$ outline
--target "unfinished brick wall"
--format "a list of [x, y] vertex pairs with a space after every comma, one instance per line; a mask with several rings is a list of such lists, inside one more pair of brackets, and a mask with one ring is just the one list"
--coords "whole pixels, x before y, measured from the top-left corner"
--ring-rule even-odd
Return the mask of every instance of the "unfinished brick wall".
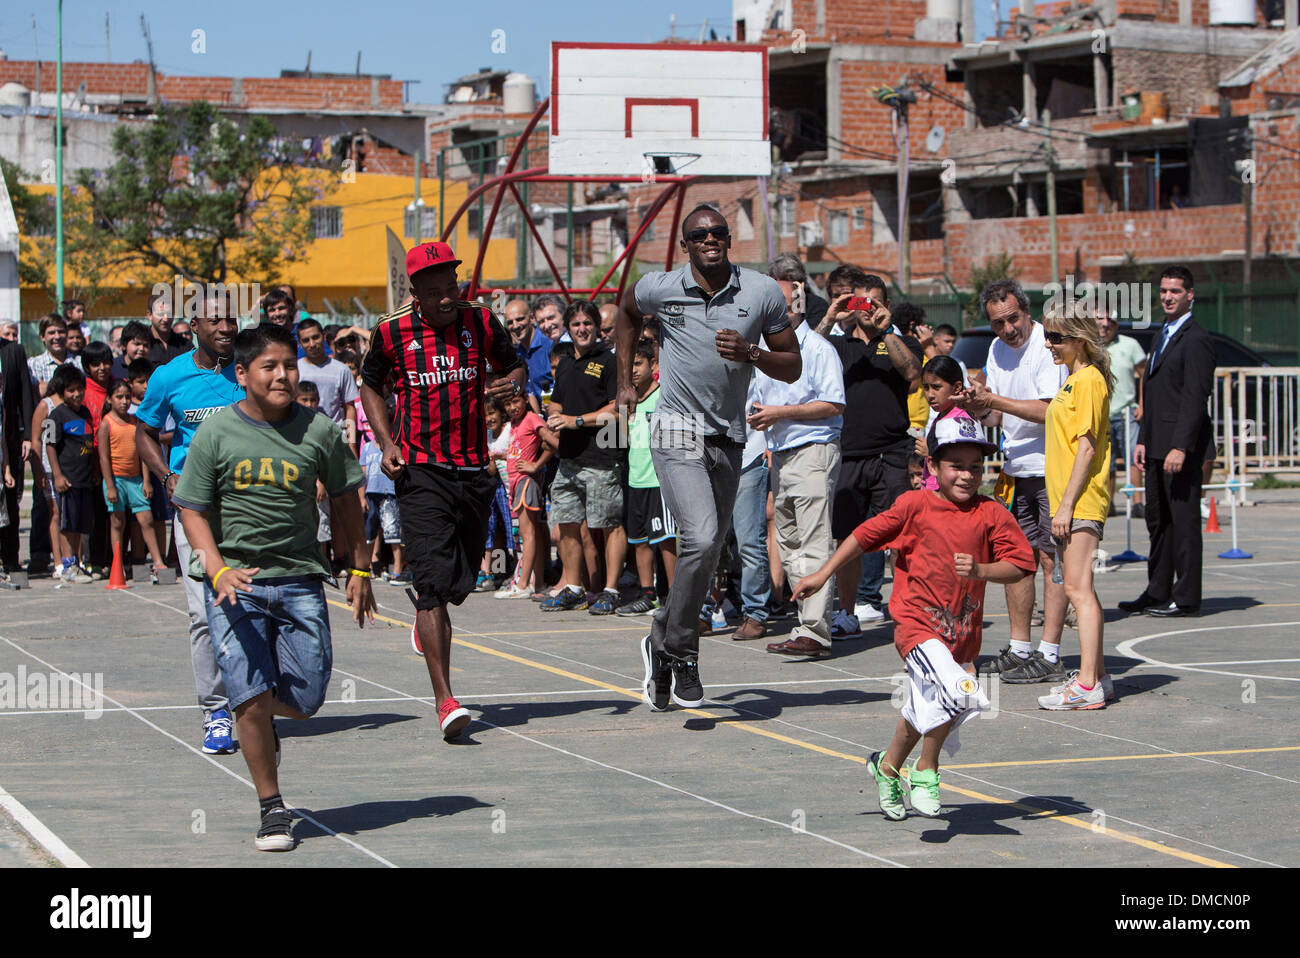
[[[229, 77], [203, 77], [169, 76], [160, 71], [156, 74], [158, 97], [173, 104], [205, 100], [216, 104], [250, 108], [399, 109], [403, 101], [401, 81], [380, 79], [374, 85], [370, 76], [344, 77], [243, 78], [241, 96], [235, 96], [236, 81]], [[65, 92], [75, 91], [84, 81], [88, 93], [142, 97], [147, 94], [149, 70], [147, 63], [117, 64], [65, 62], [63, 66], [63, 87]], [[16, 82], [35, 90], [39, 85], [35, 61], [0, 60], [0, 83]], [[44, 61], [40, 63], [39, 86], [46, 93], [56, 89], [56, 63]], [[372, 86], [378, 90], [377, 104], [372, 97]]]
[[1164, 92], [1168, 98], [1171, 119], [1187, 113], [1200, 113], [1209, 108], [1217, 112], [1217, 87], [1220, 79], [1245, 60], [1244, 56], [1219, 56], [1204, 54], [1188, 54], [1168, 55], [1152, 50], [1117, 48], [1112, 51], [1114, 89], [1120, 94], [1130, 91]]

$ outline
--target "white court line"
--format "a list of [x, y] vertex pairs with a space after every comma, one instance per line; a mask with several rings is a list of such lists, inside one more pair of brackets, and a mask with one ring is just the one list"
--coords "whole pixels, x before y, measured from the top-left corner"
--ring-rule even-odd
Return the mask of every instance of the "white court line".
[[[255, 790], [254, 784], [226, 766], [140, 715], [136, 710], [126, 706], [104, 693], [101, 698], [136, 718], [143, 723], [242, 783]], [[299, 809], [289, 807], [286, 803], [286, 808], [330, 835], [390, 868], [398, 867], [359, 843], [338, 833]], [[88, 688], [80, 679], [61, 670], [3, 636], [0, 636], [0, 640], [52, 671], [71, 680], [84, 688]]]
[[[852, 852], [858, 855], [878, 861], [896, 867], [907, 867], [899, 863], [876, 855], [856, 847], [805, 829], [797, 830], [792, 824], [770, 819], [740, 810], [700, 795], [685, 790], [673, 785], [650, 778], [641, 774], [602, 763], [597, 760], [545, 743], [509, 729], [494, 725], [480, 718], [474, 720], [481, 724], [502, 731], [539, 746], [574, 757], [586, 762], [642, 780], [696, 799], [719, 808], [747, 818], [781, 827], [796, 833], [805, 835]], [[411, 695], [400, 690], [389, 687], [355, 673], [351, 673], [339, 668], [335, 667], [334, 671], [339, 674], [345, 675], [387, 691], [395, 693], [403, 699], [418, 702], [436, 709], [436, 702]], [[188, 613], [175, 608], [153, 600], [146, 600], [162, 606], [180, 614], [188, 615]], [[493, 638], [487, 634], [469, 633], [484, 638]], [[568, 660], [580, 665], [592, 668], [589, 664]], [[625, 678], [634, 679], [629, 676], [621, 676]], [[390, 863], [384, 862], [392, 867]], [[114, 702], [115, 706], [119, 704]]]
[[1116, 647], [1116, 654], [1141, 660], [1143, 665], [1177, 669], [1186, 671], [1235, 677], [1279, 681], [1300, 682], [1300, 677], [1253, 674], [1203, 668], [1155, 659], [1133, 650], [1136, 645], [1154, 639], [1188, 634], [1246, 629], [1273, 628], [1300, 625], [1300, 621], [1264, 623], [1243, 623], [1176, 630], [1155, 633], [1122, 641]]
[[[899, 868], [908, 867], [902, 864], [821, 834], [796, 827], [791, 823], [775, 820], [744, 811], [707, 797], [633, 771], [608, 764], [587, 756], [541, 741], [508, 728], [499, 726], [477, 717], [474, 722], [492, 729], [503, 732], [530, 743], [610, 771], [616, 772], [697, 800], [722, 810], [756, 821], [783, 828], [796, 834], [810, 837], [870, 859]], [[389, 687], [354, 673], [342, 673], [385, 690], [402, 694], [400, 690]], [[406, 698], [436, 709], [436, 701], [407, 694]]]
[[1181, 667], [1221, 665], [1244, 665], [1261, 664], [1294, 663], [1300, 662], [1300, 658], [1284, 658], [1280, 659], [1246, 660], [1218, 661], [1194, 662], [1179, 663]]
[[[545, 691], [528, 691], [493, 693], [464, 693], [459, 697], [470, 703], [484, 699], [522, 699], [542, 697], [588, 695], [597, 690], [587, 687], [580, 689]], [[366, 698], [326, 700], [322, 705], [342, 705], [379, 704], [406, 701], [409, 696], [391, 696]], [[0, 717], [44, 715], [84, 714], [88, 709], [40, 709], [17, 711], [0, 709]], [[826, 679], [795, 680], [763, 683], [763, 687], [847, 682], [849, 679], [830, 678]], [[182, 705], [148, 706], [133, 706], [134, 711], [181, 711], [197, 709], [196, 705], [191, 703]], [[714, 683], [710, 688], [750, 688], [756, 683]], [[95, 710], [104, 713], [130, 711], [130, 709], [113, 707]], [[640, 694], [640, 686], [628, 686], [621, 691]]]
[[[870, 754], [875, 748], [830, 733], [800, 725], [735, 704], [706, 698], [705, 704], [713, 707], [729, 709], [763, 719], [788, 728], [793, 729], [848, 745]], [[1283, 867], [1278, 864], [1193, 839], [1140, 822], [1113, 815], [1107, 816], [1127, 825], [1233, 856], [1249, 861], [1276, 867]], [[998, 785], [968, 773], [950, 769], [949, 774], [968, 779], [976, 783], [1001, 790], [1022, 797], [1036, 797], [1055, 804], [1078, 811], [1086, 812], [1092, 810], [1081, 804], [1064, 802], [1022, 791], [1006, 786]], [[1270, 773], [1234, 765], [1201, 756], [1189, 756], [1206, 763], [1238, 771], [1244, 771], [1290, 783], [1294, 781]], [[1092, 733], [1108, 738], [1112, 738], [1158, 751], [1173, 752], [1179, 751], [1152, 744], [1101, 733]], [[1035, 714], [1008, 709], [1008, 713], [1012, 713], [1049, 722], [1073, 730], [1092, 731], [1058, 722], [1052, 722]], [[606, 669], [598, 669], [614, 675], [635, 681], [636, 677]], [[570, 659], [569, 662], [589, 668], [596, 668], [587, 664]], [[506, 644], [516, 645], [499, 640]]]
[[36, 817], [16, 797], [0, 786], [0, 807], [9, 813], [21, 828], [52, 855], [63, 867], [76, 868], [87, 868], [92, 867]]

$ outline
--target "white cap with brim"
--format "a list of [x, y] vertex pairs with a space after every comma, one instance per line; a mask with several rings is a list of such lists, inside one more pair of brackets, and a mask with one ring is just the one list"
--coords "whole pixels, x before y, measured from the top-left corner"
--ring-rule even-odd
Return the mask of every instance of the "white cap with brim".
[[929, 439], [930, 456], [937, 456], [940, 450], [947, 445], [963, 443], [977, 444], [985, 455], [995, 452], [997, 448], [996, 444], [988, 440], [978, 422], [972, 418], [962, 416], [936, 420]]

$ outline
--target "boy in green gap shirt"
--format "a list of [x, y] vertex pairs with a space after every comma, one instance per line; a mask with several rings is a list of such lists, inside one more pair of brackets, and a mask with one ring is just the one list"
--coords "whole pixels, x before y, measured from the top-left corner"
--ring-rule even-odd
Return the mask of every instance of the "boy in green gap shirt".
[[293, 849], [292, 818], [280, 795], [278, 781], [279, 741], [272, 720], [275, 715], [305, 720], [323, 704], [332, 668], [331, 634], [322, 580], [328, 573], [316, 543], [316, 484], [319, 479], [331, 497], [353, 559], [346, 595], [358, 627], [375, 611], [357, 489], [364, 485], [364, 474], [333, 421], [296, 403], [298, 351], [289, 331], [267, 324], [237, 334], [234, 344], [235, 373], [246, 397], [206, 419], [192, 439], [185, 468], [172, 497], [193, 550], [192, 576], [205, 579], [210, 638], [236, 719], [240, 747], [257, 790], [262, 820], [255, 843], [258, 850], [285, 851]]

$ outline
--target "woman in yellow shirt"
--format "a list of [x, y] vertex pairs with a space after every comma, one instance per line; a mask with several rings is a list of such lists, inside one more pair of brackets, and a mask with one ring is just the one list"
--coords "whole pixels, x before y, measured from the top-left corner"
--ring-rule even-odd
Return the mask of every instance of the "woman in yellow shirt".
[[1038, 700], [1041, 708], [1052, 710], [1099, 709], [1115, 696], [1103, 663], [1103, 612], [1093, 586], [1093, 560], [1110, 508], [1109, 480], [1110, 445], [1109, 432], [1110, 396], [1114, 382], [1106, 349], [1101, 345], [1097, 324], [1090, 309], [1081, 303], [1049, 308], [1044, 317], [1045, 342], [1056, 363], [1067, 366], [1071, 374], [1048, 406], [1046, 422], [1046, 484], [1052, 516], [1052, 534], [1058, 542], [1058, 565], [1062, 570], [1066, 596], [1077, 612], [1081, 650], [1080, 669], [1064, 684]]

